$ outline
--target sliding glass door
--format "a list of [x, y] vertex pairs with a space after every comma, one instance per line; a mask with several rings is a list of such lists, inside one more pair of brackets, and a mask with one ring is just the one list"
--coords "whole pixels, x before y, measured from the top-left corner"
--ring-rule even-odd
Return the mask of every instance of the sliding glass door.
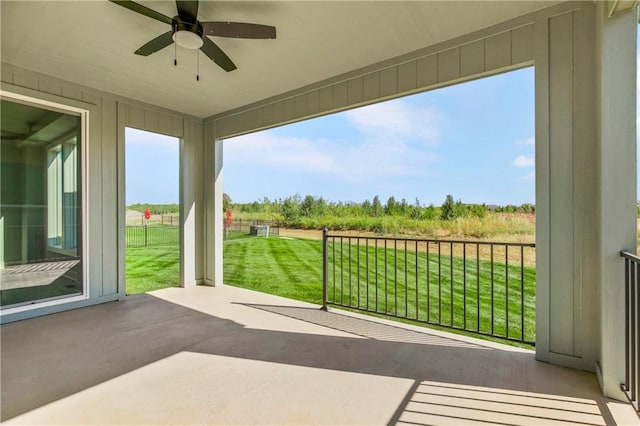
[[63, 298], [84, 295], [82, 258], [83, 244], [82, 178], [83, 122], [81, 114], [4, 96], [0, 101], [1, 130], [0, 155], [0, 233], [2, 240], [0, 244], [0, 306], [2, 310], [53, 301]]

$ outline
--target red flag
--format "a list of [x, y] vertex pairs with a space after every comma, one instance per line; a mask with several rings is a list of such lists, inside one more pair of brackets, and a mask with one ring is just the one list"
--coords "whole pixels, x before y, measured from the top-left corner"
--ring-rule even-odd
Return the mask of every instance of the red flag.
[[232, 211], [229, 209], [228, 208], [226, 212], [225, 223], [225, 227], [227, 228], [231, 227], [231, 226], [233, 223]]

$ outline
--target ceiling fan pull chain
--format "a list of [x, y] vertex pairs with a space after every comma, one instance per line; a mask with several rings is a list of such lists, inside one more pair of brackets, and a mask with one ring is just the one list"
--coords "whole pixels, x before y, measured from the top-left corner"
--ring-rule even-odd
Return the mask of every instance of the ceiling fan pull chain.
[[174, 43], [174, 66], [177, 66], [177, 43]]
[[197, 69], [196, 80], [199, 81], [199, 50], [197, 50]]

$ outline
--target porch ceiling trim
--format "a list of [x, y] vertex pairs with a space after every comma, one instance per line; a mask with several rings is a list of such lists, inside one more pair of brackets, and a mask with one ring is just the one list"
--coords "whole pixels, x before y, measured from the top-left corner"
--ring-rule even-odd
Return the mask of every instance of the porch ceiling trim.
[[[566, 13], [592, 3], [590, 0], [557, 4], [469, 34], [374, 64], [210, 117], [204, 121], [215, 125], [215, 137], [220, 139], [249, 133], [381, 101], [450, 85], [532, 65], [534, 56], [534, 42], [533, 27], [535, 21]], [[367, 92], [367, 86], [377, 80], [379, 91]], [[509, 58], [500, 58], [498, 51], [510, 48]], [[385, 85], [396, 86], [385, 90]], [[363, 92], [360, 97], [355, 92]]]

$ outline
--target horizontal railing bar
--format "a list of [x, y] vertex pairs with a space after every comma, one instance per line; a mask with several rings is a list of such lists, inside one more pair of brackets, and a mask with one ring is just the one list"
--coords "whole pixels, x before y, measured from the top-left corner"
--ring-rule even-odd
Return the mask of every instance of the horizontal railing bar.
[[339, 238], [339, 237], [355, 239], [360, 239], [397, 241], [426, 242], [438, 244], [442, 243], [447, 244], [470, 244], [493, 245], [503, 246], [524, 247], [536, 247], [535, 243], [502, 242], [488, 241], [462, 240], [429, 239], [417, 238], [400, 238], [390, 237], [370, 236], [368, 237], [351, 235], [328, 234], [327, 238]]
[[629, 259], [637, 263], [640, 263], [640, 257], [637, 255], [623, 250], [623, 251], [619, 252], [621, 257]]

